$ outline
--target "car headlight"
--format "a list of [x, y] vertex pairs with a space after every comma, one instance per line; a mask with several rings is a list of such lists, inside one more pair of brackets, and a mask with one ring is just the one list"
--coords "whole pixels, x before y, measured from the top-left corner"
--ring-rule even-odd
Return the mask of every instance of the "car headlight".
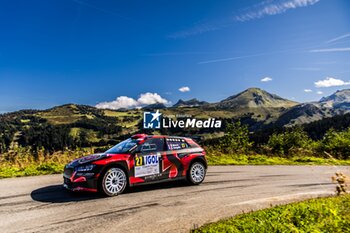
[[88, 164], [90, 165], [87, 165], [76, 167], [75, 171], [79, 172], [83, 172], [90, 171], [96, 166], [92, 164]]

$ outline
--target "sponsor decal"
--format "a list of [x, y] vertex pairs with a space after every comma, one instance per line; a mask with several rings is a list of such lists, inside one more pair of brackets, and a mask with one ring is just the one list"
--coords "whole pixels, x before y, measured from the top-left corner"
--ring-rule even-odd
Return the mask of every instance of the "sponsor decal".
[[144, 129], [149, 129], [172, 128], [221, 128], [222, 124], [222, 121], [214, 118], [202, 119], [197, 119], [187, 115], [186, 115], [184, 119], [183, 116], [175, 116], [177, 120], [173, 120], [174, 116], [167, 116], [161, 117], [163, 113], [160, 113], [158, 109], [156, 112], [144, 112], [144, 114], [143, 125]]
[[160, 154], [156, 155], [135, 156], [135, 177], [141, 177], [153, 175], [161, 173], [160, 172], [159, 166]]
[[171, 150], [178, 150], [187, 148], [188, 146], [184, 139], [174, 138], [167, 138], [166, 140], [168, 148]]

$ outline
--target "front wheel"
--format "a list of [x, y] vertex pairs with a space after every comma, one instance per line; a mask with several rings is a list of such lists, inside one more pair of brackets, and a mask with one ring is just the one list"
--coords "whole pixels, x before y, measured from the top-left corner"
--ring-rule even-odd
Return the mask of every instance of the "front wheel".
[[127, 177], [124, 171], [124, 170], [114, 167], [109, 169], [108, 169], [104, 175], [100, 185], [101, 185], [101, 190], [105, 195], [110, 196], [115, 196], [122, 193], [125, 189], [127, 185]]
[[187, 179], [190, 184], [197, 185], [203, 182], [204, 179], [206, 174], [206, 169], [203, 163], [199, 162], [194, 162], [196, 163], [193, 163], [188, 171], [187, 178]]

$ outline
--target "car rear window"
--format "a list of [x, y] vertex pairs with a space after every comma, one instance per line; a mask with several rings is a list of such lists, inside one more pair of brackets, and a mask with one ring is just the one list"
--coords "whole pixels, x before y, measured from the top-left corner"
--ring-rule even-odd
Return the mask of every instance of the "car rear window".
[[166, 143], [168, 150], [179, 150], [189, 148], [189, 146], [185, 140], [184, 139], [176, 138], [167, 138], [166, 141]]

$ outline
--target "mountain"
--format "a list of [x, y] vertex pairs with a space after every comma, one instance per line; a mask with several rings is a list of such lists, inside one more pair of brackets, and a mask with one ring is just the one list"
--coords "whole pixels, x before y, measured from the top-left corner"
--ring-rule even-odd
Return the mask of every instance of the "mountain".
[[217, 103], [213, 103], [206, 105], [202, 106], [203, 110], [207, 110], [226, 111], [230, 113], [225, 117], [227, 118], [229, 117], [237, 119], [243, 119], [242, 122], [249, 122], [250, 125], [256, 125], [251, 128], [254, 129], [258, 128], [265, 124], [273, 123], [285, 112], [292, 107], [293, 107], [299, 104], [293, 101], [288, 100], [281, 97], [258, 88], [250, 88], [246, 90], [235, 95], [229, 97]]
[[[226, 122], [239, 119], [244, 124], [248, 124], [252, 131], [263, 128], [266, 126], [289, 126], [308, 123], [331, 117], [350, 113], [350, 90], [342, 90], [322, 99], [318, 102], [304, 103], [297, 103], [267, 92], [258, 88], [251, 88], [216, 103], [209, 103], [196, 99], [186, 100], [179, 100], [173, 107], [167, 107], [162, 104], [155, 104], [147, 106], [142, 109], [128, 109], [122, 110], [98, 109], [94, 107], [85, 105], [69, 104], [58, 106], [45, 110], [23, 110], [4, 114], [0, 114], [0, 129], [3, 127], [16, 131], [16, 135], [20, 135], [27, 129], [48, 125], [69, 128], [71, 136], [76, 137], [82, 132], [88, 133], [90, 142], [96, 143], [102, 140], [108, 140], [112, 138], [123, 137], [141, 130], [142, 120], [144, 110], [150, 110], [161, 109], [162, 114], [168, 116], [185, 115], [203, 119], [211, 118], [220, 119]], [[208, 131], [207, 134], [213, 133]]]
[[346, 110], [344, 111], [350, 110], [350, 89], [345, 89], [343, 90], [339, 90], [333, 94], [327, 97], [323, 97], [319, 102], [319, 104], [323, 107], [339, 109]]
[[194, 98], [186, 101], [181, 99], [179, 99], [177, 103], [172, 106], [175, 107], [194, 107], [201, 106], [209, 103], [205, 101], [199, 101], [198, 99]]
[[163, 109], [167, 108], [164, 104], [160, 103], [154, 103], [156, 104], [151, 104], [146, 106], [141, 109], [146, 110], [152, 110], [159, 109]]
[[[251, 131], [257, 132], [257, 138], [264, 139], [276, 129], [287, 126], [302, 125], [313, 138], [321, 137], [330, 127], [338, 128], [345, 127], [350, 124], [350, 90], [339, 91], [317, 102], [305, 103], [297, 103], [280, 97], [257, 88], [250, 88], [236, 95], [231, 96], [217, 103], [208, 103], [194, 99], [185, 101], [180, 99], [173, 107], [167, 107], [162, 104], [153, 104], [141, 109], [127, 109], [121, 110], [99, 109], [88, 105], [67, 104], [44, 110], [23, 110], [4, 114], [0, 114], [0, 151], [11, 149], [17, 145], [22, 146], [40, 145], [51, 151], [55, 151], [67, 147], [83, 147], [112, 145], [125, 138], [135, 133], [142, 132], [143, 115], [144, 111], [160, 109], [163, 116], [190, 116], [200, 119], [206, 119], [210, 118], [221, 119], [225, 124], [234, 120], [238, 120], [247, 125]], [[223, 134], [223, 129], [186, 129], [182, 130], [176, 129], [162, 129], [162, 133], [175, 135], [190, 134], [208, 138], [218, 137]]]
[[280, 97], [274, 94], [269, 93], [261, 89], [257, 88], [250, 88], [236, 95], [231, 96], [213, 105], [214, 106], [223, 109], [251, 108], [289, 108], [297, 105], [297, 103]]
[[281, 126], [290, 126], [295, 125], [304, 124], [315, 121], [320, 120], [325, 117], [331, 117], [333, 114], [328, 111], [327, 110], [327, 109], [320, 108], [320, 106], [316, 103], [304, 103], [293, 107], [292, 108], [288, 110], [279, 117], [275, 123], [276, 125]]
[[[257, 128], [264, 124], [274, 123], [279, 117], [297, 103], [282, 98], [257, 88], [250, 88], [236, 95], [234, 95], [217, 103], [209, 103], [196, 99], [184, 100], [180, 100], [172, 107], [168, 108], [162, 104], [157, 104], [149, 105], [141, 109], [128, 109], [120, 110], [100, 109], [90, 106], [85, 105], [69, 104], [58, 106], [45, 110], [28, 110], [5, 114], [14, 126], [19, 124], [24, 127], [45, 121], [49, 124], [54, 125], [65, 125], [70, 128], [74, 135], [82, 129], [90, 130], [98, 128], [97, 126], [105, 125], [111, 127], [122, 127], [122, 131], [120, 135], [138, 131], [142, 120], [143, 111], [148, 110], [162, 109], [163, 115], [187, 115], [200, 118], [233, 119], [241, 119], [242, 123], [246, 123]], [[93, 133], [97, 137], [107, 138], [112, 136], [102, 135], [95, 129]], [[0, 117], [4, 118], [4, 115], [0, 115]]]
[[[74, 104], [67, 104], [44, 110], [22, 110], [4, 114], [0, 114], [0, 153], [14, 149], [16, 146], [44, 148], [51, 152], [68, 148], [76, 148], [96, 146], [101, 147], [115, 144], [119, 141], [133, 134], [141, 132], [153, 133], [142, 128], [144, 111], [160, 109], [163, 116], [174, 118], [189, 116], [200, 119], [214, 118], [223, 120], [223, 125], [238, 120], [247, 125], [250, 131], [254, 132], [255, 142], [265, 142], [272, 133], [285, 127], [296, 125], [303, 125], [307, 133], [314, 139], [320, 139], [329, 128], [344, 129], [350, 125], [350, 90], [341, 90], [316, 102], [306, 103], [297, 103], [280, 97], [257, 88], [250, 88], [236, 95], [231, 96], [217, 103], [208, 103], [194, 99], [185, 101], [180, 99], [173, 107], [167, 107], [162, 104], [153, 104], [140, 109], [127, 109], [121, 110], [99, 109], [91, 106]], [[166, 134], [181, 135], [185, 134], [201, 136], [203, 139], [221, 137], [224, 129], [192, 129], [164, 128], [159, 132]]]
[[293, 107], [281, 115], [276, 122], [277, 125], [285, 126], [289, 126], [299, 124], [304, 124], [335, 116], [345, 114], [350, 112], [350, 92], [349, 88], [344, 90], [340, 90], [331, 95], [327, 97], [323, 97], [320, 101], [316, 102], [304, 103]]

